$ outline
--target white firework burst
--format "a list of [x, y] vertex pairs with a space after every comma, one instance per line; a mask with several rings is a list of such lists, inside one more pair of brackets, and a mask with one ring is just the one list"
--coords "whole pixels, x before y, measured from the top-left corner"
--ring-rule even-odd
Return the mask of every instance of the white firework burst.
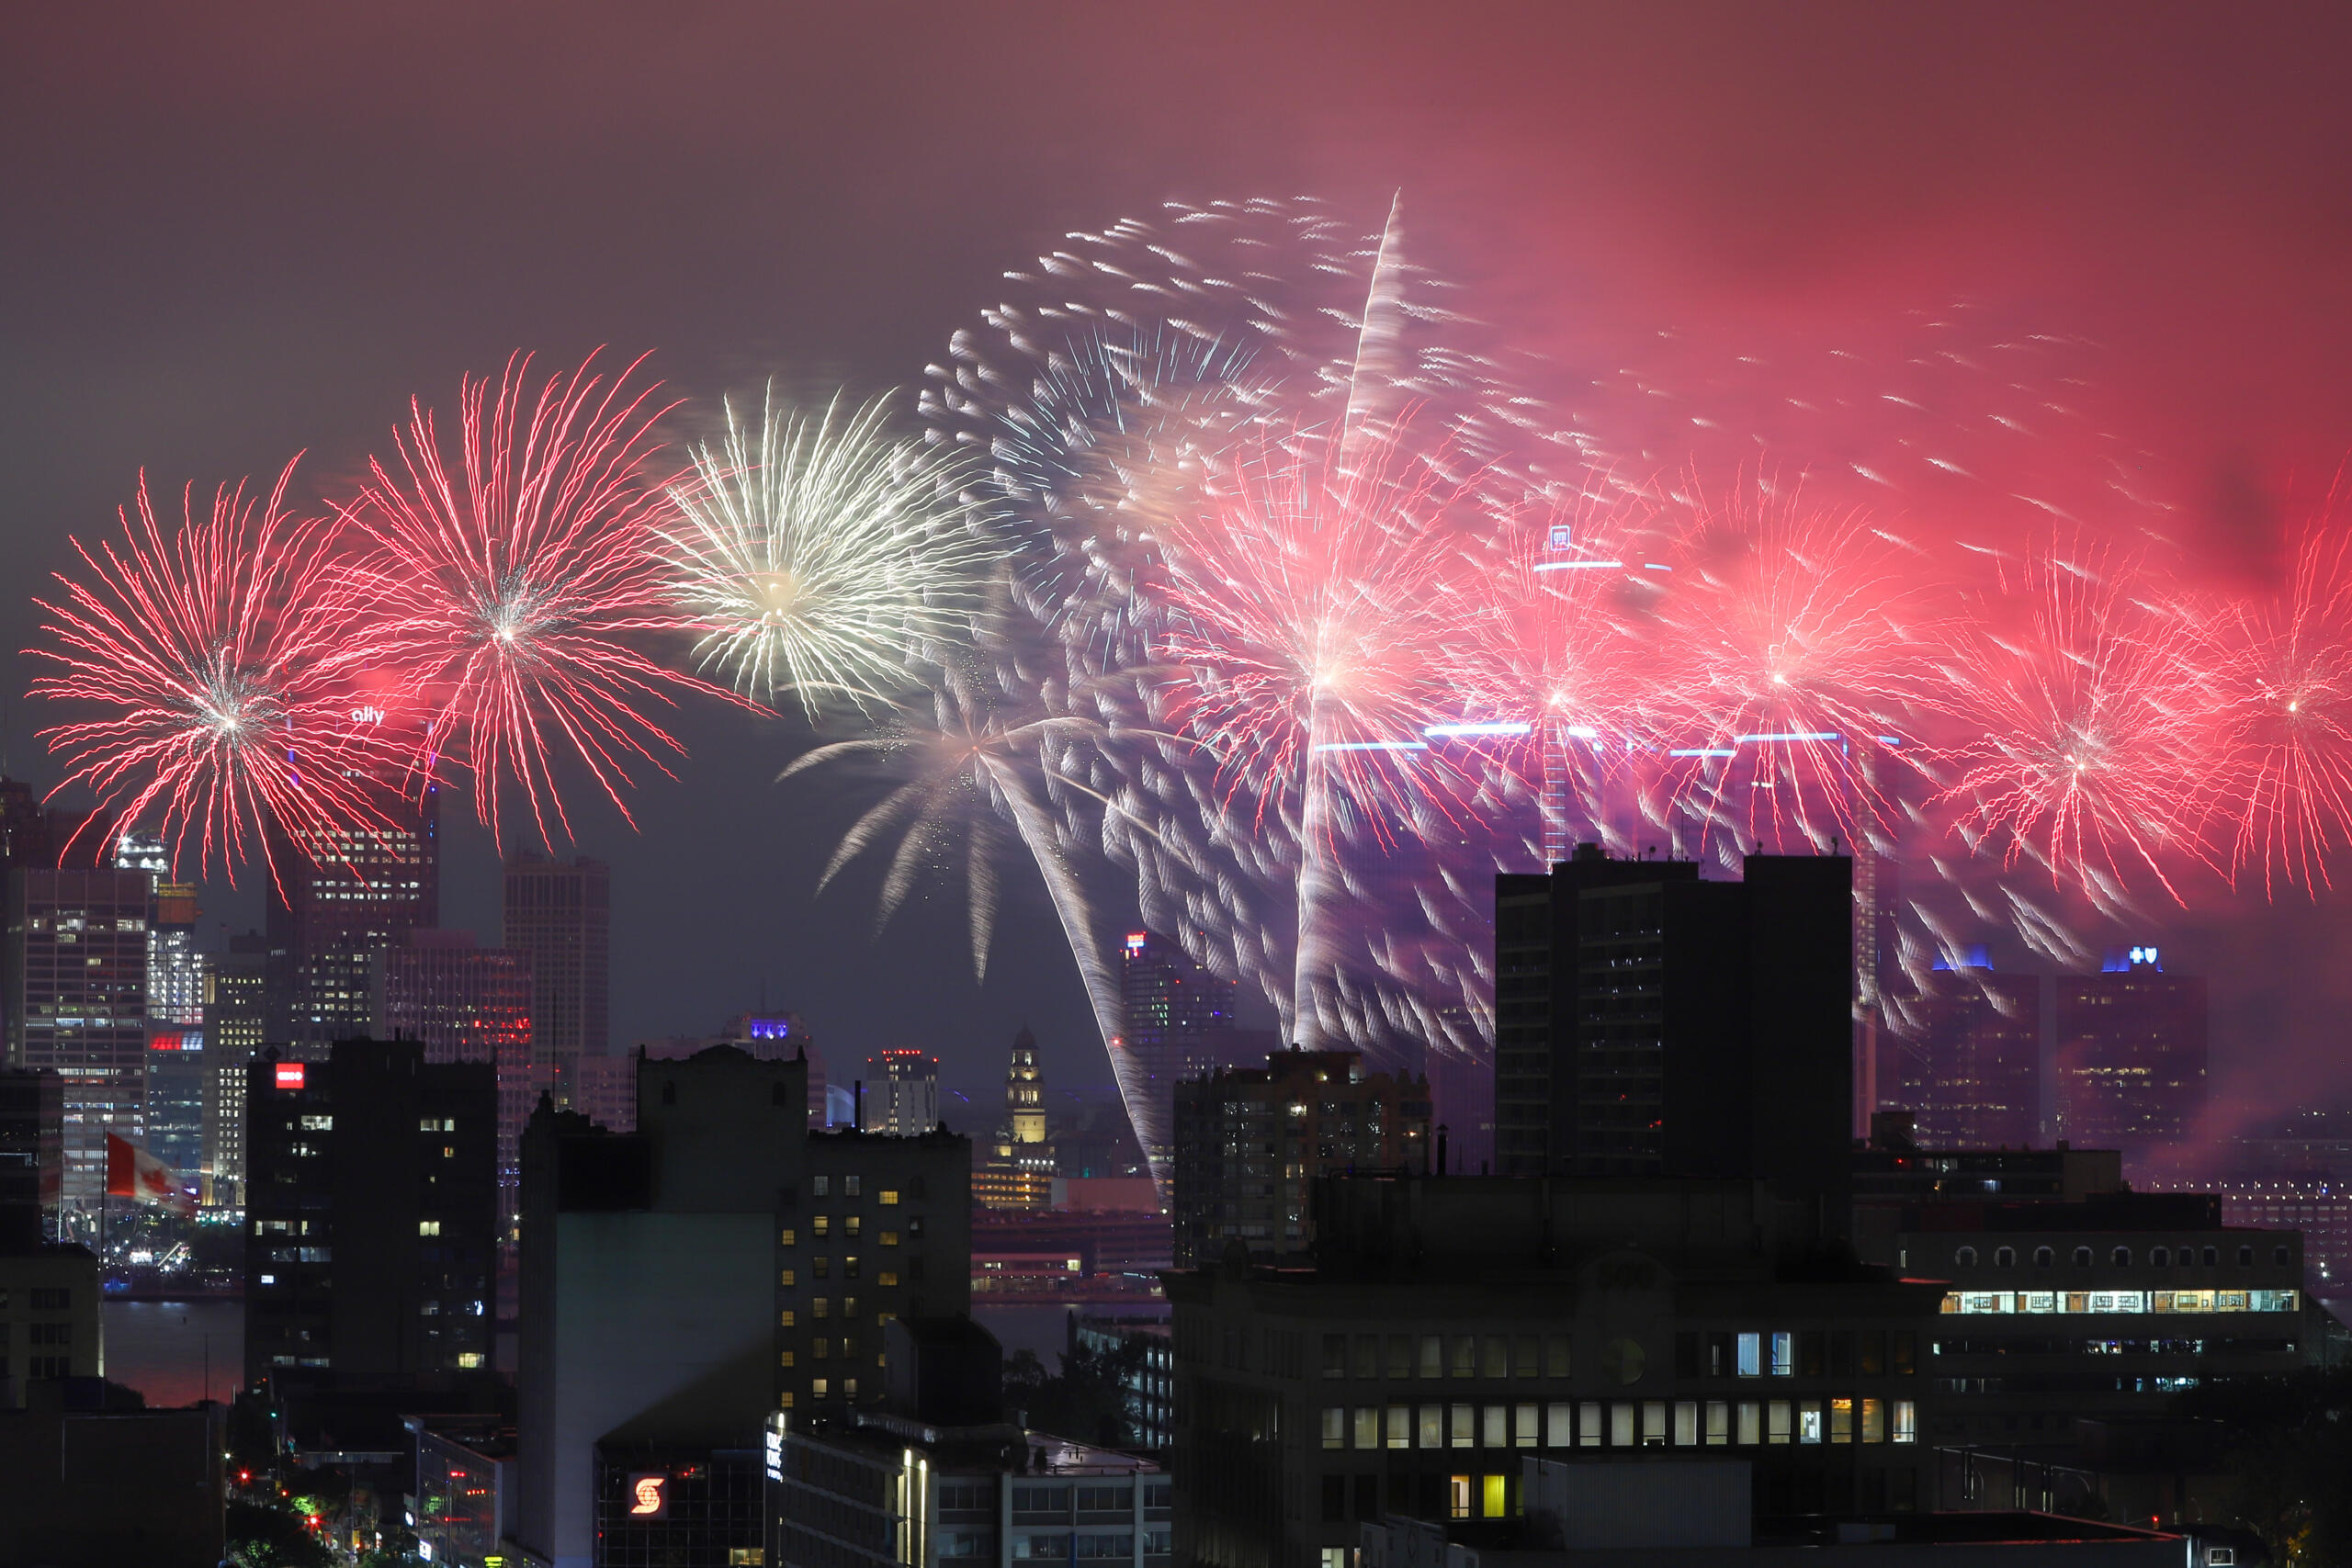
[[845, 412], [838, 396], [818, 412], [778, 403], [771, 386], [755, 423], [727, 403], [723, 437], [695, 448], [692, 475], [670, 490], [678, 514], [665, 529], [673, 604], [697, 637], [697, 667], [759, 702], [790, 694], [812, 719], [834, 703], [870, 712], [909, 685], [908, 652], [920, 642], [956, 637], [979, 600], [983, 569], [995, 554], [967, 525], [967, 503], [957, 497], [956, 459], [891, 433], [885, 398]]

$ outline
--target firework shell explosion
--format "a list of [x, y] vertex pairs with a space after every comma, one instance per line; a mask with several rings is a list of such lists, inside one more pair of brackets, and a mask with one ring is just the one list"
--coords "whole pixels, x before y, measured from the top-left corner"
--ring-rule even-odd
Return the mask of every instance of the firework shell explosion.
[[844, 412], [838, 398], [814, 415], [776, 403], [772, 387], [752, 427], [728, 404], [722, 439], [695, 448], [691, 478], [668, 487], [676, 515], [653, 523], [664, 548], [669, 604], [696, 637], [693, 656], [701, 671], [725, 679], [744, 697], [769, 705], [788, 694], [815, 720], [830, 704], [871, 713], [889, 705], [910, 685], [909, 659], [919, 644], [958, 635], [979, 601], [983, 571], [994, 552], [967, 527], [957, 492], [960, 457], [890, 435], [887, 398]]
[[576, 758], [627, 818], [624, 791], [640, 764], [664, 771], [684, 748], [645, 711], [692, 692], [726, 697], [724, 690], [656, 662], [640, 647], [646, 633], [674, 629], [659, 547], [670, 507], [664, 476], [647, 473], [655, 454], [653, 387], [629, 387], [635, 364], [607, 380], [588, 362], [535, 384], [527, 355], [516, 355], [496, 382], [468, 378], [460, 387], [454, 440], [420, 402], [394, 438], [394, 461], [370, 461], [370, 482], [341, 511], [359, 545], [356, 569], [367, 639], [429, 696], [428, 718], [412, 739], [416, 773], [427, 779], [452, 766], [471, 775], [478, 817], [503, 839], [502, 798], [514, 788], [543, 843], [571, 830], [553, 768], [558, 753]]
[[366, 652], [350, 639], [347, 584], [330, 550], [331, 523], [289, 514], [284, 498], [295, 467], [290, 462], [266, 495], [222, 486], [203, 511], [187, 490], [175, 525], [163, 523], [142, 475], [133, 511], [120, 513], [120, 538], [74, 547], [85, 571], [59, 577], [62, 597], [40, 603], [47, 643], [28, 651], [52, 667], [30, 691], [97, 715], [42, 732], [67, 769], [62, 783], [93, 790], [100, 808], [85, 829], [113, 837], [141, 822], [158, 822], [177, 866], [223, 871], [232, 880], [257, 846], [276, 876], [269, 829], [284, 828], [304, 844], [328, 844], [386, 823], [372, 784], [387, 764], [376, 728], [352, 717], [354, 661]]

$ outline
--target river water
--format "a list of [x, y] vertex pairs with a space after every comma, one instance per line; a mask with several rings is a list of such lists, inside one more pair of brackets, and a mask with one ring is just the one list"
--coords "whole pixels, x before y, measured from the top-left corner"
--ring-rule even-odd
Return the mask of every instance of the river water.
[[207, 1396], [225, 1402], [234, 1394], [242, 1373], [243, 1303], [234, 1298], [204, 1298], [186, 1302], [107, 1301], [102, 1307], [105, 1377], [140, 1392], [150, 1407], [187, 1405]]

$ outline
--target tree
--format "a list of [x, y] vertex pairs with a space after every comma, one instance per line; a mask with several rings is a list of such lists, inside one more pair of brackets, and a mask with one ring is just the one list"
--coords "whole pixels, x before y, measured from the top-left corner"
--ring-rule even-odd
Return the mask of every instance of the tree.
[[2242, 1524], [2260, 1536], [2275, 1559], [2296, 1568], [2352, 1568], [2352, 1369], [2310, 1369], [2287, 1377], [2213, 1380], [2184, 1394], [2175, 1404], [2175, 1414], [2213, 1423], [2222, 1431], [2227, 1469], [2240, 1484]]
[[1118, 1448], [1130, 1440], [1128, 1381], [1141, 1373], [1148, 1348], [1139, 1341], [1124, 1341], [1110, 1349], [1099, 1350], [1081, 1344], [1059, 1354], [1060, 1372], [1049, 1376], [1034, 1350], [1017, 1350], [1006, 1363], [1003, 1384], [1007, 1409], [1024, 1411], [1031, 1427], [1098, 1446]]

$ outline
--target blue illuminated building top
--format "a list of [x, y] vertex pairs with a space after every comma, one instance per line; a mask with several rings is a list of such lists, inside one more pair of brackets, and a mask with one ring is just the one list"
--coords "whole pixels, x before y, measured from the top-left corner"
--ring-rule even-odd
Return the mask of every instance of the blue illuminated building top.
[[782, 1040], [791, 1038], [791, 1025], [789, 1018], [752, 1016], [747, 1020], [749, 1037], [753, 1040]]

